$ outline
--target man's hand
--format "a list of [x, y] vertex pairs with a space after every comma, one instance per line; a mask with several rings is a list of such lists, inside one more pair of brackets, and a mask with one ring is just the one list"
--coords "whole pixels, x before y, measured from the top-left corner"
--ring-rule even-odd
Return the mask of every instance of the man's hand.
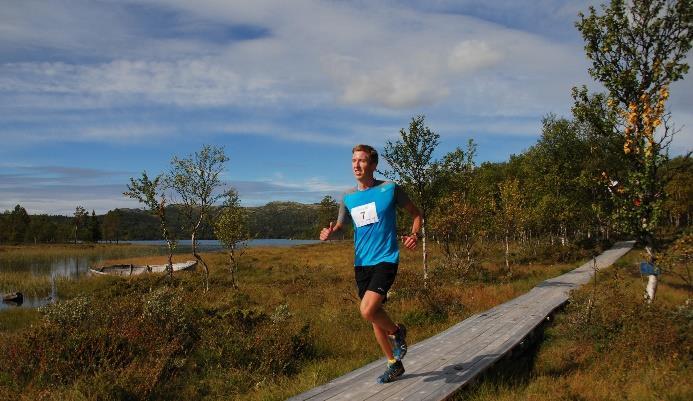
[[334, 230], [334, 223], [330, 222], [328, 227], [322, 229], [320, 233], [320, 240], [323, 241], [327, 241]]
[[415, 249], [416, 246], [418, 241], [417, 236], [416, 234], [412, 234], [410, 235], [406, 235], [402, 236], [402, 240], [404, 245], [407, 249], [411, 250]]

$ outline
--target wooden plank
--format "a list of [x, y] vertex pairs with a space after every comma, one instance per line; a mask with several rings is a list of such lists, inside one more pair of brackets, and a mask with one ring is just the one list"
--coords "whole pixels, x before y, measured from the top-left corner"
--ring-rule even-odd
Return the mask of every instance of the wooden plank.
[[435, 360], [418, 369], [414, 376], [414, 380], [408, 380], [406, 372], [402, 379], [391, 384], [398, 384], [403, 381], [401, 386], [389, 386], [368, 400], [406, 399], [411, 397], [420, 398], [412, 394], [429, 394], [442, 387], [452, 385], [454, 389], [462, 385], [465, 372], [473, 374], [478, 367], [490, 363], [496, 359], [495, 353], [498, 345], [504, 343], [518, 332], [522, 332], [525, 325], [507, 321], [490, 335], [486, 336], [472, 348], [464, 348], [452, 353], [444, 360]]
[[[351, 372], [324, 385], [313, 389], [290, 399], [291, 400], [300, 400], [327, 399], [333, 394], [329, 390], [345, 382], [360, 379], [364, 374], [374, 380], [377, 376], [381, 374], [386, 362], [385, 358], [381, 358], [363, 367]], [[409, 359], [409, 355], [413, 355], [426, 354], [431, 346], [445, 341], [445, 337], [453, 337], [460, 334], [467, 326], [472, 330], [478, 330], [481, 326], [476, 324], [480, 321], [484, 320], [484, 316], [477, 314], [464, 321], [464, 325], [458, 324], [430, 338], [431, 342], [425, 341], [415, 344], [409, 348], [407, 359]], [[321, 398], [314, 398], [319, 395]], [[464, 336], [459, 338], [463, 340]]]
[[[491, 319], [485, 319], [481, 316], [475, 320], [476, 325], [468, 325], [469, 329], [454, 336], [449, 332], [443, 338], [439, 338], [435, 341], [425, 341], [417, 344], [415, 348], [410, 349], [405, 360], [405, 369], [410, 369], [420, 363], [429, 363], [431, 359], [441, 358], [463, 345], [474, 347], [476, 339], [482, 339], [493, 327], [493, 321], [500, 321], [492, 316]], [[357, 387], [343, 388], [333, 388], [320, 394], [319, 399], [323, 400], [340, 395], [341, 399], [360, 399], [364, 399], [368, 396], [382, 390], [382, 385], [376, 383], [376, 378], [384, 371], [386, 360], [382, 357], [375, 366], [371, 366], [364, 377], [365, 381], [360, 381]], [[459, 340], [455, 341], [444, 340], [445, 338]]]
[[[386, 360], [382, 358], [325, 384], [293, 397], [289, 400], [388, 400], [392, 399], [407, 400], [440, 400], [451, 395], [491, 366], [524, 340], [544, 319], [567, 300], [571, 290], [589, 281], [594, 273], [592, 260], [575, 269], [558, 277], [544, 281], [528, 292], [503, 304], [494, 307], [483, 313], [477, 314], [422, 342], [412, 345], [404, 361], [406, 373], [395, 382], [380, 386], [374, 380], [383, 372]], [[633, 242], [619, 243], [596, 258], [598, 269], [609, 266], [633, 247]]]
[[[523, 322], [529, 319], [521, 308], [507, 308], [498, 306], [496, 310], [508, 309], [512, 314], [507, 312], [492, 314], [493, 318], [483, 322], [486, 326], [484, 331], [477, 336], [474, 341], [463, 346], [451, 345], [442, 350], [429, 351], [424, 354], [424, 360], [406, 358], [404, 362], [407, 372], [395, 382], [387, 385], [388, 389], [384, 391], [381, 390], [382, 385], [373, 384], [356, 390], [350, 390], [348, 395], [343, 395], [345, 399], [394, 399], [401, 398], [407, 394], [395, 398], [393, 394], [404, 391], [413, 385], [420, 385], [421, 380], [430, 381], [430, 376], [442, 367], [450, 364], [450, 359], [460, 359], [460, 352], [464, 352], [469, 359], [464, 361], [468, 363], [491, 344], [499, 338], [504, 339], [513, 333], [513, 330]], [[373, 378], [377, 377], [381, 372], [374, 372]], [[384, 360], [380, 368], [384, 369]], [[535, 304], [540, 300], [534, 299]], [[537, 324], [542, 320], [537, 319]], [[377, 394], [373, 394], [374, 388]], [[428, 340], [424, 342], [431, 344]]]

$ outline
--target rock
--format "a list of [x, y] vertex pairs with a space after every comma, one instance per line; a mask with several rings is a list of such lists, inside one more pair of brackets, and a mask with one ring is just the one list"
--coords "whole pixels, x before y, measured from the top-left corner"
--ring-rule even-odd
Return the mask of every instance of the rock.
[[16, 302], [21, 303], [23, 300], [23, 296], [21, 292], [13, 292], [11, 293], [3, 294], [3, 301], [6, 302]]

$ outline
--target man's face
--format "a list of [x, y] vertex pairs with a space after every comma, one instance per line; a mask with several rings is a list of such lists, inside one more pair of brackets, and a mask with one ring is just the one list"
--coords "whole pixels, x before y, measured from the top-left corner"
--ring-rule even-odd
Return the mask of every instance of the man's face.
[[354, 176], [358, 179], [372, 177], [376, 169], [377, 165], [369, 162], [368, 153], [364, 151], [354, 151], [352, 158], [352, 169]]

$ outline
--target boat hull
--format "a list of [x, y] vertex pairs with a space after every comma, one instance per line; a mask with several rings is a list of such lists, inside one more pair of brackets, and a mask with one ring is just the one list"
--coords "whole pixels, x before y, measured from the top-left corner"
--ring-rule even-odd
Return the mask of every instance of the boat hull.
[[[134, 265], [130, 264], [128, 265], [112, 265], [93, 268], [90, 269], [91, 273], [99, 275], [129, 276], [138, 275], [149, 273], [159, 273], [166, 272], [167, 265]], [[186, 261], [188, 262], [177, 263], [173, 263], [173, 272], [194, 270], [197, 264], [197, 261]]]

